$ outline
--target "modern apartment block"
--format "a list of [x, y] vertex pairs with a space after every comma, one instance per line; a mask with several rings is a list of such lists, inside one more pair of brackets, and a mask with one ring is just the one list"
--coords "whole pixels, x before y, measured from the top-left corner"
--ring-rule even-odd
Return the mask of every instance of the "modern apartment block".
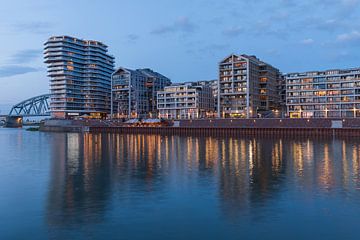
[[196, 82], [200, 85], [206, 85], [210, 86], [210, 87], [212, 91], [213, 100], [212, 101], [214, 104], [213, 108], [214, 110], [213, 117], [217, 117], [218, 98], [218, 80], [216, 79], [212, 80], [203, 80]]
[[280, 115], [282, 117], [284, 117], [285, 116], [287, 112], [286, 101], [286, 79], [285, 75], [281, 75], [278, 81], [278, 93], [280, 100], [280, 104], [279, 110], [280, 108], [280, 114], [277, 115]]
[[300, 73], [291, 73], [286, 75], [286, 97], [287, 113], [289, 117], [296, 118], [329, 117], [329, 118], [352, 117], [360, 117], [360, 68], [351, 68], [353, 69], [317, 71]]
[[114, 66], [114, 57], [108, 54], [108, 50], [106, 45], [98, 41], [77, 39], [77, 38], [66, 36], [55, 36], [48, 39], [45, 44], [44, 55], [48, 70], [48, 75], [50, 78], [50, 90], [52, 95], [50, 103], [50, 108], [52, 117], [59, 118], [68, 118], [86, 115], [95, 118], [104, 118], [110, 111], [111, 76]]
[[214, 99], [213, 92], [210, 81], [200, 81], [198, 82], [193, 82], [174, 84], [170, 86], [165, 87], [163, 91], [159, 91], [157, 94], [158, 102], [157, 107], [159, 111], [159, 117], [169, 119], [192, 119], [209, 117], [213, 116], [215, 112], [214, 105]]
[[121, 67], [114, 72], [112, 76], [112, 90], [113, 94], [112, 111], [115, 117], [122, 118], [153, 118], [158, 116], [157, 103], [157, 92], [164, 89], [164, 87], [170, 85], [171, 83], [170, 79], [150, 69], [141, 69], [133, 70]]
[[232, 54], [219, 63], [218, 101], [218, 116], [223, 118], [230, 117], [239, 117], [246, 118], [259, 116], [264, 117], [274, 111], [280, 111], [280, 105], [279, 86], [281, 75], [279, 70], [253, 56], [243, 55], [236, 55]]

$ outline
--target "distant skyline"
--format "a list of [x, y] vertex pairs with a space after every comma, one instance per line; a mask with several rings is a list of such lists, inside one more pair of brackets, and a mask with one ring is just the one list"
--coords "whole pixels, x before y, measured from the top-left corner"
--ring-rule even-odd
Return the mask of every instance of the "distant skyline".
[[218, 62], [231, 53], [254, 55], [278, 68], [283, 72], [322, 70], [337, 68], [359, 67], [360, 33], [360, 0], [276, 0], [272, 1], [260, 0], [247, 1], [233, 0], [216, 1], [212, 0], [172, 1], [165, 0], [149, 1], [141, 0], [101, 1], [35, 0], [31, 1], [14, 0], [3, 2], [0, 11], [0, 34], [1, 38], [0, 53], [0, 105], [13, 104], [30, 97], [48, 92], [49, 83], [43, 58], [43, 44], [51, 35], [68, 35], [80, 38], [102, 41], [109, 46], [109, 53], [115, 56], [115, 67], [141, 68], [148, 67], [165, 75], [175, 82], [203, 80], [218, 78]]

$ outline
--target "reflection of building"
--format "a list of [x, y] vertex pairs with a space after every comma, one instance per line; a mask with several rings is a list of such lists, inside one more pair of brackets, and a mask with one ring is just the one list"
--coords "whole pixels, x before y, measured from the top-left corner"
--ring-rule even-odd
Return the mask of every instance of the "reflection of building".
[[[156, 212], [159, 200], [165, 199], [167, 204], [185, 203], [180, 206], [188, 209], [188, 203], [192, 204], [202, 212], [213, 214], [224, 214], [227, 219], [259, 219], [268, 217], [270, 209], [273, 218], [282, 215], [283, 211], [278, 212], [278, 207], [298, 196], [306, 196], [325, 197], [321, 194], [339, 192], [356, 197], [360, 184], [360, 148], [355, 138], [342, 141], [334, 139], [320, 139], [312, 141], [305, 138], [290, 139], [242, 137], [229, 137], [225, 138], [211, 137], [145, 135], [71, 133], [57, 135], [50, 138], [51, 164], [49, 192], [47, 204], [47, 223], [52, 234], [59, 229], [66, 229], [70, 226], [74, 231], [78, 231], [78, 226], [87, 226], [94, 227], [94, 223], [101, 227], [108, 223], [115, 224], [126, 221], [136, 229], [139, 226], [127, 220], [135, 215], [138, 220], [144, 216], [151, 221], [153, 214], [138, 209], [152, 209]], [[14, 136], [13, 143], [19, 145], [20, 138]], [[53, 239], [69, 239], [57, 236]]]
[[219, 117], [257, 117], [259, 113], [264, 116], [271, 114], [271, 110], [279, 110], [280, 100], [278, 92], [279, 91], [278, 87], [280, 76], [281, 76], [279, 70], [253, 56], [241, 55], [230, 55], [219, 63], [218, 108], [218, 113]]
[[119, 68], [114, 72], [112, 77], [113, 99], [113, 111], [116, 116], [122, 118], [157, 117], [157, 111], [156, 107], [157, 103], [157, 91], [161, 90], [166, 86], [170, 85], [171, 83], [170, 79], [160, 74], [149, 69], [142, 69], [132, 70], [124, 68]]
[[[137, 190], [150, 195], [163, 186], [159, 183], [165, 182], [161, 176], [166, 176], [159, 171], [168, 171], [167, 159], [172, 157], [170, 138], [164, 146], [162, 137], [158, 135], [129, 135], [107, 134], [86, 134], [70, 133], [58, 135], [51, 139], [52, 160], [51, 165], [51, 177], [48, 196], [47, 209], [47, 221], [50, 226], [77, 226], [77, 224], [102, 222], [114, 191], [126, 191], [127, 196], [131, 197], [130, 191], [132, 184], [136, 183]], [[115, 184], [118, 188], [114, 189]], [[129, 204], [127, 200], [124, 201]]]
[[58, 36], [49, 38], [45, 45], [45, 53], [44, 57], [48, 67], [48, 75], [50, 78], [50, 88], [52, 96], [50, 106], [52, 117], [65, 118], [87, 114], [93, 117], [105, 117], [110, 111], [110, 85], [111, 73], [113, 72], [114, 58], [107, 53], [107, 46], [101, 42], [89, 40], [83, 40], [66, 36]]
[[158, 91], [158, 103], [159, 117], [163, 118], [182, 119], [186, 119], [203, 118], [213, 114], [215, 109], [214, 108], [214, 104], [213, 91], [210, 82], [201, 81], [203, 82], [193, 82], [178, 84], [174, 84], [170, 86], [165, 87], [163, 91]]
[[284, 148], [281, 140], [267, 139], [261, 139], [261, 140], [249, 138], [235, 139], [237, 138], [219, 139], [220, 164], [219, 162], [219, 193], [221, 201], [221, 208], [228, 217], [235, 218], [251, 212], [254, 216], [262, 211], [258, 206], [263, 206], [272, 199], [277, 197], [279, 192], [281, 191], [279, 187], [285, 182], [284, 178], [286, 167], [283, 154]]
[[335, 70], [319, 71], [299, 73], [291, 73], [286, 75], [286, 97], [287, 111], [289, 116], [298, 118], [301, 117], [307, 118], [316, 117], [359, 117], [360, 103], [360, 68], [353, 68], [355, 69]]
[[111, 186], [111, 170], [112, 170], [109, 152], [102, 149], [105, 135], [95, 135], [72, 133], [53, 138], [52, 147], [52, 167], [48, 203], [48, 223], [50, 226], [79, 224], [85, 222], [100, 222], [104, 216]]

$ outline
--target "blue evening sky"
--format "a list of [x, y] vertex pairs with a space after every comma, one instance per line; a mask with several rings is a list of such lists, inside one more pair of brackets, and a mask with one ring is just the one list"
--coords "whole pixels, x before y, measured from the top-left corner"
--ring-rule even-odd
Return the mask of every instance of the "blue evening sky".
[[85, 39], [100, 40], [109, 46], [109, 52], [116, 57], [116, 65], [131, 68], [149, 67], [171, 78], [173, 82], [213, 79], [217, 77], [217, 63], [231, 53], [239, 53], [253, 54], [277, 67], [284, 72], [304, 71], [321, 69], [355, 67], [359, 66], [360, 34], [360, 0], [248, 0], [108, 0], [13, 0], [9, 1], [1, 0], [0, 15], [0, 104], [12, 104], [29, 97], [48, 92], [49, 85], [45, 65], [42, 58], [43, 43], [52, 35], [69, 35]]

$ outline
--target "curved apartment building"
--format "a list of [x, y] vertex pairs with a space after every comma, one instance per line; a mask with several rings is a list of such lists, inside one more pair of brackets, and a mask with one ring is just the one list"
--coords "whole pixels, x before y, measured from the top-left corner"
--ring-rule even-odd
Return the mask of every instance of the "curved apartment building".
[[50, 103], [50, 108], [52, 117], [59, 118], [71, 118], [75, 116], [87, 116], [95, 118], [104, 118], [110, 112], [111, 98], [111, 75], [114, 70], [114, 57], [108, 54], [107, 46], [101, 42], [89, 40], [83, 40], [67, 36], [55, 36], [48, 39], [45, 44], [44, 55], [48, 70], [48, 75], [50, 78], [50, 88], [52, 96]]

